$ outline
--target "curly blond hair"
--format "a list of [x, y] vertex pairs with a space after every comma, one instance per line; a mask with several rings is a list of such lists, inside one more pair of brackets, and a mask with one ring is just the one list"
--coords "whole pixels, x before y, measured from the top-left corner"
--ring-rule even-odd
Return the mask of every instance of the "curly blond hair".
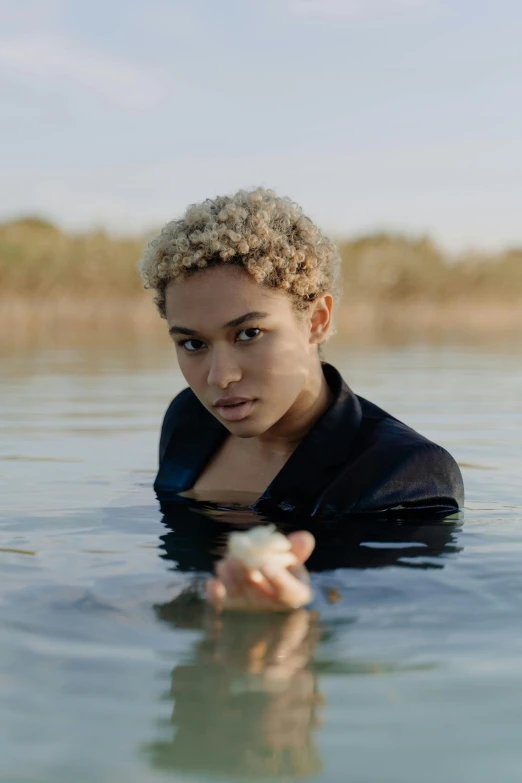
[[168, 223], [157, 237], [148, 244], [139, 265], [145, 288], [155, 290], [156, 294], [154, 300], [161, 316], [165, 318], [165, 290], [168, 282], [181, 280], [194, 273], [206, 268], [227, 264], [243, 268], [259, 283], [283, 290], [292, 296], [297, 309], [303, 310], [322, 293], [327, 292], [337, 295], [340, 261], [336, 246], [303, 213], [299, 206], [286, 197], [280, 197], [270, 190], [258, 188], [252, 190], [241, 190], [231, 196], [220, 196], [188, 207], [184, 216]]

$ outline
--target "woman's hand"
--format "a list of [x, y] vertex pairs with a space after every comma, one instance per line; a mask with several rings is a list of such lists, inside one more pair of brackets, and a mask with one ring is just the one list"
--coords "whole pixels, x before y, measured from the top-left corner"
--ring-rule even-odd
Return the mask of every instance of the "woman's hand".
[[209, 602], [219, 611], [227, 610], [248, 611], [272, 611], [283, 612], [299, 608], [307, 604], [311, 599], [312, 595], [307, 572], [303, 564], [308, 559], [314, 548], [315, 541], [312, 535], [305, 531], [299, 531], [288, 535], [292, 550], [299, 564], [291, 569], [269, 563], [259, 570], [248, 569], [239, 559], [229, 555], [216, 564], [216, 577], [208, 579], [206, 586], [206, 592]]

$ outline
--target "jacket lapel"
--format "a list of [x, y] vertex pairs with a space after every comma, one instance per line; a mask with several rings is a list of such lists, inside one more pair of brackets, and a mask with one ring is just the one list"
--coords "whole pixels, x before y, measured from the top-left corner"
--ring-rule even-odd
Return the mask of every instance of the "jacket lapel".
[[251, 508], [259, 512], [267, 511], [275, 506], [284, 511], [295, 511], [313, 514], [317, 508], [322, 492], [335, 477], [346, 462], [351, 448], [360, 426], [362, 415], [361, 406], [357, 397], [343, 380], [339, 372], [331, 365], [323, 363], [323, 370], [329, 386], [334, 396], [334, 401], [325, 413], [314, 425], [261, 497]]

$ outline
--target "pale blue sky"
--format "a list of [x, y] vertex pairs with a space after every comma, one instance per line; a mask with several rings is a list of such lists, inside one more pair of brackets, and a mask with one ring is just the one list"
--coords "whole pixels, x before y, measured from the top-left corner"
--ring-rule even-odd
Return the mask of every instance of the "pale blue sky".
[[101, 224], [114, 231], [142, 231], [174, 217], [190, 202], [259, 183], [291, 196], [327, 230], [339, 236], [386, 228], [416, 233], [428, 232], [448, 248], [522, 245], [520, 206], [522, 198], [522, 2], [510, 0], [189, 0], [0, 0], [0, 110], [1, 160], [0, 219], [27, 212], [47, 215], [65, 227], [82, 228]]

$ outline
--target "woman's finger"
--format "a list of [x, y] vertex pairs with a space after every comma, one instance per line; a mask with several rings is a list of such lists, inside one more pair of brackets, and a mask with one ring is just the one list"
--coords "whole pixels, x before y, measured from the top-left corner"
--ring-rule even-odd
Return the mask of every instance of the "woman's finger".
[[205, 591], [207, 599], [214, 607], [216, 610], [221, 611], [226, 603], [227, 597], [227, 593], [225, 587], [219, 579], [212, 577], [207, 580], [205, 587]]
[[216, 564], [216, 575], [224, 584], [228, 595], [232, 598], [241, 594], [245, 583], [246, 575], [246, 570], [243, 564], [237, 558], [231, 557], [227, 557]]
[[220, 561], [216, 565], [216, 575], [225, 585], [229, 596], [235, 598], [240, 596], [244, 591], [247, 586], [254, 588], [255, 592], [259, 594], [263, 594], [270, 597], [274, 597], [274, 590], [272, 586], [259, 569], [249, 569], [237, 558], [230, 556]]
[[288, 538], [291, 544], [292, 551], [300, 563], [305, 563], [312, 553], [315, 546], [315, 540], [313, 535], [307, 531], [296, 531], [288, 535]]
[[300, 608], [309, 602], [312, 596], [312, 592], [309, 585], [293, 576], [287, 569], [270, 566], [266, 566], [262, 571], [275, 590], [275, 599], [290, 608]]
[[276, 597], [274, 588], [260, 569], [256, 569], [254, 570], [247, 570], [246, 577], [246, 584], [249, 589], [251, 594], [260, 596], [261, 595], [272, 600]]

